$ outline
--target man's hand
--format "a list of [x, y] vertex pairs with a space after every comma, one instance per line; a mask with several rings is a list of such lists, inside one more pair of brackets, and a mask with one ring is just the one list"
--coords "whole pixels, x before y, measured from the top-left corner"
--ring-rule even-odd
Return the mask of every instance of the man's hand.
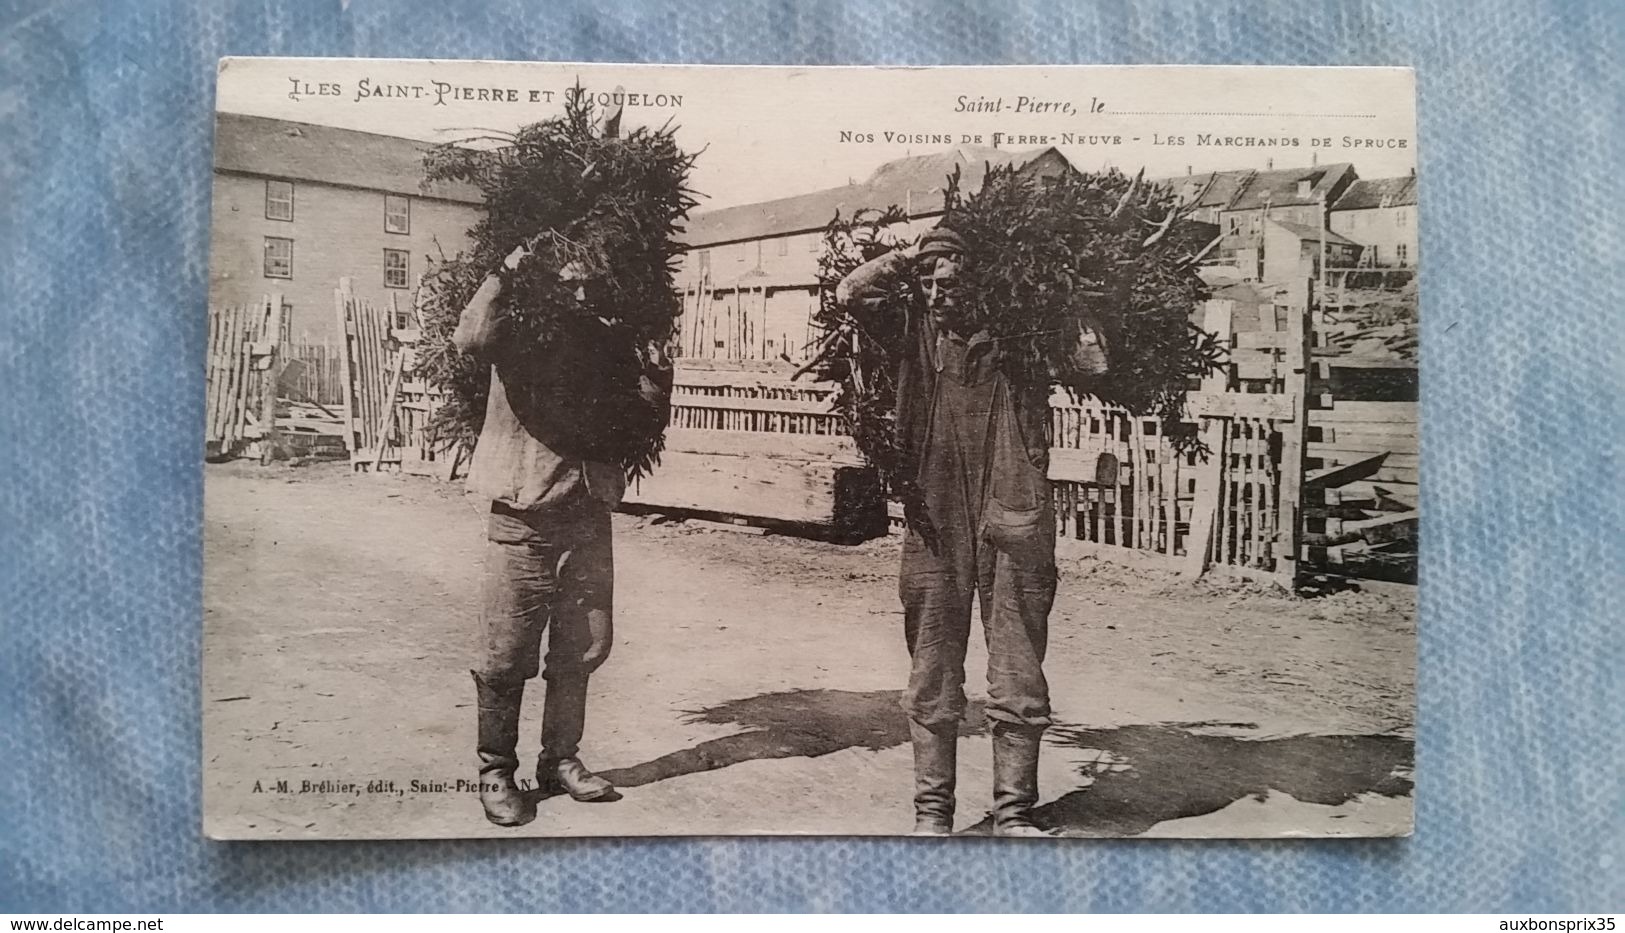
[[530, 254], [523, 243], [514, 249], [503, 261], [503, 266], [509, 271], [514, 271], [522, 260]]
[[588, 609], [586, 619], [589, 636], [589, 643], [582, 657], [582, 671], [589, 674], [597, 670], [609, 657], [613, 644], [613, 622], [612, 611], [605, 609]]
[[835, 297], [837, 304], [845, 305], [863, 297], [882, 282], [894, 276], [904, 273], [918, 257], [920, 248], [918, 242], [909, 246], [886, 253], [861, 265], [850, 273], [836, 286]]

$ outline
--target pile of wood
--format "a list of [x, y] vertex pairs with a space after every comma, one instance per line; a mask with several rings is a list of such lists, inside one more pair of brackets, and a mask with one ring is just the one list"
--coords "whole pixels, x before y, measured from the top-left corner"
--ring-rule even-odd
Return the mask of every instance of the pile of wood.
[[1345, 572], [1385, 579], [1415, 581], [1416, 549], [1419, 530], [1418, 441], [1415, 403], [1351, 402], [1335, 401], [1330, 409], [1311, 411], [1310, 468], [1305, 477], [1306, 527], [1304, 541], [1314, 562], [1341, 566]]
[[831, 383], [792, 381], [787, 374], [741, 368], [715, 369], [684, 360], [676, 368], [671, 420], [658, 466], [630, 487], [624, 500], [629, 507], [712, 515], [760, 524], [793, 526], [840, 539], [859, 539], [885, 533], [885, 504], [877, 476], [864, 460], [831, 402], [837, 387]]

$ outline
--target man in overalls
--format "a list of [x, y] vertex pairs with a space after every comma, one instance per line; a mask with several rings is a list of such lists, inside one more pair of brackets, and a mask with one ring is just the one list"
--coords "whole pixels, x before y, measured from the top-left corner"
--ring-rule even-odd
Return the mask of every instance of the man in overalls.
[[1056, 591], [1055, 524], [1048, 478], [1048, 384], [1015, 384], [1002, 366], [999, 345], [985, 330], [963, 334], [952, 327], [959, 270], [966, 257], [962, 237], [941, 226], [927, 233], [916, 246], [886, 254], [856, 269], [837, 287], [837, 299], [861, 315], [863, 302], [880, 294], [888, 281], [915, 271], [926, 303], [924, 313], [909, 312], [898, 382], [897, 427], [904, 453], [902, 481], [914, 484], [926, 521], [910, 521], [903, 547], [899, 585], [912, 668], [902, 703], [908, 717], [914, 755], [916, 834], [948, 834], [953, 829], [958, 729], [966, 707], [963, 686], [973, 593], [977, 596], [988, 650], [988, 717], [992, 724], [994, 775], [992, 822], [997, 835], [1046, 835], [1032, 822], [1041, 736], [1051, 722], [1048, 684], [1043, 671], [1048, 619]]

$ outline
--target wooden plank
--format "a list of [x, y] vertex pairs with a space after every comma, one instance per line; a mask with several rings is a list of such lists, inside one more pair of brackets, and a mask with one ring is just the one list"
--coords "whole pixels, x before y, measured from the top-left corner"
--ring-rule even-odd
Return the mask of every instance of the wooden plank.
[[207, 355], [205, 369], [206, 383], [205, 430], [205, 443], [218, 442], [219, 438], [217, 431], [217, 415], [220, 398], [220, 377], [218, 357], [221, 334], [222, 310], [211, 308], [208, 317]]
[[1416, 455], [1419, 450], [1419, 441], [1415, 435], [1391, 434], [1366, 434], [1345, 431], [1341, 429], [1322, 429], [1320, 438], [1316, 445], [1336, 449], [1374, 453], [1387, 451], [1395, 454]]
[[1413, 510], [1361, 521], [1348, 521], [1343, 523], [1343, 532], [1357, 534], [1368, 543], [1375, 545], [1415, 537], [1419, 527], [1419, 513]]
[[243, 429], [246, 424], [248, 390], [251, 356], [249, 344], [253, 328], [253, 316], [260, 309], [255, 305], [240, 316], [232, 350], [234, 377], [227, 431], [228, 443], [233, 446], [243, 439]]
[[1197, 465], [1197, 486], [1184, 558], [1181, 565], [1181, 573], [1197, 577], [1205, 570], [1208, 563], [1209, 546], [1219, 501], [1219, 489], [1226, 439], [1220, 427], [1222, 419], [1204, 419], [1200, 433], [1202, 441], [1208, 450], [1208, 458]]
[[1291, 344], [1291, 333], [1287, 331], [1250, 331], [1235, 333], [1233, 339], [1236, 350], [1284, 350]]
[[865, 463], [854, 439], [845, 435], [829, 435], [746, 432], [674, 427], [665, 430], [665, 451], [726, 455], [739, 457], [812, 461], [825, 461], [844, 466], [857, 466]]
[[277, 445], [276, 426], [276, 405], [278, 396], [279, 368], [283, 330], [283, 298], [281, 292], [274, 292], [269, 296], [265, 338], [259, 342], [265, 359], [260, 385], [261, 459], [262, 464], [269, 463], [275, 454]]
[[1134, 484], [1134, 549], [1146, 549], [1147, 532], [1146, 524], [1149, 519], [1150, 485], [1150, 472], [1147, 468], [1146, 457], [1146, 427], [1139, 418], [1130, 418], [1129, 423], [1129, 481]]
[[[383, 406], [383, 413], [378, 429], [375, 433], [378, 439], [377, 452], [374, 459], [373, 467], [375, 474], [382, 463], [385, 449], [388, 445], [388, 439], [396, 422], [395, 401], [399, 393], [405, 352], [395, 354]], [[405, 456], [402, 451], [399, 456]]]
[[1375, 450], [1352, 447], [1341, 444], [1334, 445], [1315, 443], [1307, 444], [1307, 455], [1312, 458], [1347, 463], [1365, 459], [1377, 454], [1388, 454], [1382, 466], [1401, 469], [1416, 469], [1419, 465], [1419, 455], [1415, 453], [1406, 453], [1390, 450]]
[[1324, 410], [1316, 411], [1314, 417], [1317, 422], [1357, 421], [1364, 422], [1398, 422], [1416, 424], [1419, 420], [1419, 405], [1414, 402], [1365, 402], [1337, 400]]
[[341, 278], [339, 286], [334, 292], [337, 331], [341, 344], [339, 356], [340, 364], [340, 378], [343, 400], [342, 414], [345, 422], [344, 443], [354, 457], [358, 446], [355, 434], [355, 417], [354, 372], [351, 358], [353, 345], [352, 328], [347, 313], [346, 294], [349, 290], [350, 282], [349, 278]]
[[1419, 436], [1419, 425], [1415, 422], [1392, 422], [1341, 420], [1331, 420], [1322, 417], [1333, 412], [1311, 411], [1310, 423], [1325, 432], [1329, 432], [1334, 435], [1345, 433], [1415, 438]]
[[221, 371], [221, 393], [217, 415], [216, 435], [221, 445], [220, 454], [229, 454], [229, 442], [228, 438], [231, 406], [233, 396], [237, 353], [232, 345], [236, 330], [238, 315], [236, 308], [227, 308], [222, 318], [222, 330], [218, 360]]
[[1279, 363], [1270, 359], [1249, 358], [1238, 360], [1233, 360], [1232, 364], [1235, 368], [1236, 379], [1253, 381], [1260, 380], [1272, 380], [1279, 377]]
[[1235, 424], [1233, 419], [1217, 420], [1218, 432], [1222, 442], [1219, 459], [1218, 490], [1214, 510], [1215, 521], [1209, 557], [1209, 564], [1229, 564], [1228, 547], [1233, 515], [1233, 476], [1232, 459], [1233, 439], [1232, 434]]
[[[1233, 335], [1233, 318], [1234, 302], [1222, 299], [1209, 299], [1204, 304], [1204, 318], [1203, 329], [1214, 336], [1220, 348], [1228, 352], [1231, 346], [1231, 339]], [[1201, 379], [1201, 390], [1205, 392], [1225, 392], [1229, 387], [1229, 372], [1227, 367], [1215, 373], [1204, 375]]]
[[1237, 497], [1238, 507], [1238, 523], [1237, 546], [1234, 563], [1244, 566], [1251, 564], [1254, 556], [1257, 524], [1255, 511], [1257, 504], [1256, 494], [1255, 465], [1257, 447], [1255, 433], [1256, 422], [1247, 420], [1240, 423], [1242, 435], [1239, 493]]
[[1192, 392], [1186, 396], [1186, 411], [1191, 418], [1212, 417], [1245, 417], [1284, 421], [1292, 418], [1297, 407], [1297, 396], [1293, 394], [1238, 393], [1234, 392], [1218, 393]]
[[1379, 454], [1333, 467], [1325, 467], [1308, 473], [1303, 477], [1303, 488], [1329, 488], [1339, 486], [1354, 480], [1364, 479], [1373, 475], [1382, 465], [1388, 454]]
[[1293, 293], [1302, 300], [1284, 306], [1286, 329], [1291, 338], [1285, 348], [1283, 366], [1284, 395], [1293, 399], [1292, 415], [1281, 423], [1281, 451], [1275, 501], [1273, 537], [1276, 570], [1294, 581], [1297, 575], [1305, 480], [1305, 448], [1310, 402], [1307, 365], [1313, 333], [1309, 318], [1307, 283], [1307, 279]]
[[790, 414], [833, 415], [830, 400], [813, 401], [789, 399], [731, 397], [698, 395], [684, 392], [674, 392], [670, 401], [673, 407], [717, 409], [730, 411]]

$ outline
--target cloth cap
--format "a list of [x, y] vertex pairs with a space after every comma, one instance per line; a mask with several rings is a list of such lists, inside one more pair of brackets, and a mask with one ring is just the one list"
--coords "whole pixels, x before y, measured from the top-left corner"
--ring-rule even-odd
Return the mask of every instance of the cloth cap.
[[965, 243], [959, 234], [951, 229], [939, 226], [925, 233], [921, 239], [918, 255], [919, 259], [924, 260], [956, 255], [962, 255], [966, 252]]

